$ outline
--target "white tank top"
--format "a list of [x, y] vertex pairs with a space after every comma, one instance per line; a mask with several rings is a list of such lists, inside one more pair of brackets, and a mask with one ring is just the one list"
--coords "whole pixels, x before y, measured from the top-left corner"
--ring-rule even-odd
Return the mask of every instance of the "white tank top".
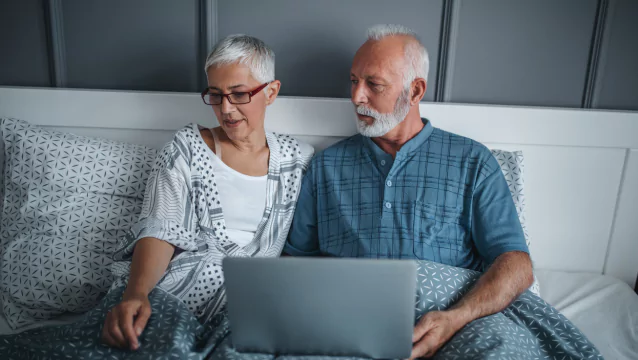
[[261, 176], [251, 176], [240, 173], [223, 163], [220, 143], [214, 130], [210, 129], [215, 142], [215, 156], [212, 157], [213, 169], [216, 179], [220, 199], [229, 239], [242, 247], [248, 245], [253, 239], [256, 231], [265, 211], [267, 183], [267, 175]]

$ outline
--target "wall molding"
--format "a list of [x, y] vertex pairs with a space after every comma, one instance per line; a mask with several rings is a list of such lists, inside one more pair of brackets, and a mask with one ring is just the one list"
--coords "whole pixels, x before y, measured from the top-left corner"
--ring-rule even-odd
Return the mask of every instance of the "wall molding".
[[217, 29], [217, 0], [200, 0], [200, 15], [199, 38], [200, 36], [198, 55], [198, 71], [202, 71], [202, 75], [198, 77], [200, 80], [200, 88], [204, 89], [207, 85], [207, 80], [203, 72], [207, 55], [211, 52], [217, 41], [218, 32]]
[[598, 0], [598, 5], [596, 13], [590, 48], [589, 56], [582, 101], [581, 108], [592, 108], [594, 103], [595, 92], [599, 74], [603, 60], [604, 54], [602, 54], [603, 43], [606, 43], [609, 38], [604, 35], [610, 31], [605, 31], [606, 25], [608, 21], [609, 7], [609, 0]]
[[462, 5], [460, 0], [449, 0], [450, 4], [449, 24], [446, 54], [446, 62], [444, 66], [445, 70], [444, 83], [436, 84], [442, 88], [441, 95], [439, 99], [440, 102], [449, 102], [451, 99], [453, 79], [454, 77], [454, 68], [457, 44], [457, 40], [459, 31], [461, 7]]
[[445, 81], [447, 73], [448, 55], [450, 44], [450, 29], [452, 18], [452, 9], [454, 0], [443, 0], [442, 11], [439, 46], [439, 52], [437, 62], [437, 75], [435, 92], [434, 97], [434, 102], [444, 102]]
[[[638, 148], [638, 111], [607, 111], [580, 109], [422, 102], [419, 106], [421, 115], [433, 121], [434, 126], [487, 143], [614, 148]], [[214, 114], [210, 107], [203, 104], [199, 95], [195, 93], [68, 89], [53, 89], [22, 87], [0, 87], [0, 116], [14, 117], [28, 120], [36, 124], [46, 124], [54, 126], [93, 127], [114, 127], [124, 129], [174, 130], [193, 121], [203, 124], [213, 123]], [[267, 127], [272, 131], [298, 135], [329, 136], [349, 136], [356, 133], [355, 117], [351, 100], [347, 99], [278, 96], [276, 102], [269, 106], [266, 115]], [[25, 99], [39, 99], [38, 106], [24, 106]], [[298, 122], [292, 119], [305, 119]]]
[[64, 37], [62, 0], [45, 0], [44, 7], [49, 57], [49, 64], [52, 86], [57, 87], [67, 87], [67, 74], [66, 51], [65, 41]]

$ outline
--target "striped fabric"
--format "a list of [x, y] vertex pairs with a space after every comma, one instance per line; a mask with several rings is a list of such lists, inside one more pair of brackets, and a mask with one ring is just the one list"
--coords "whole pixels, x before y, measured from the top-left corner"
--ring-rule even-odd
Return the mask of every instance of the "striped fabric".
[[124, 285], [128, 276], [133, 249], [137, 241], [145, 237], [159, 238], [175, 246], [176, 254], [170, 263], [166, 273], [157, 286], [182, 300], [201, 321], [206, 321], [223, 307], [225, 300], [221, 262], [225, 256], [246, 257], [274, 257], [280, 255], [292, 220], [303, 174], [313, 154], [312, 147], [300, 143], [291, 136], [266, 133], [270, 153], [265, 212], [252, 242], [242, 248], [228, 236], [212, 162], [212, 152], [199, 134], [202, 127], [192, 124], [177, 132], [172, 141], [165, 146], [158, 156], [148, 180], [143, 206], [139, 221], [122, 241], [116, 254], [113, 272], [117, 279], [112, 287]]

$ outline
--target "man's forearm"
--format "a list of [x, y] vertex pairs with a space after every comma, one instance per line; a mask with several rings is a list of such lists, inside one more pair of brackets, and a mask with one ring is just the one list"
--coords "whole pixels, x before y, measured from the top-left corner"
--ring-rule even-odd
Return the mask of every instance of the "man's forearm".
[[515, 251], [505, 253], [499, 256], [490, 267], [480, 278], [473, 287], [459, 302], [448, 310], [456, 314], [455, 318], [459, 319], [459, 328], [476, 319], [502, 311], [533, 283], [533, 274], [531, 261], [527, 253]]

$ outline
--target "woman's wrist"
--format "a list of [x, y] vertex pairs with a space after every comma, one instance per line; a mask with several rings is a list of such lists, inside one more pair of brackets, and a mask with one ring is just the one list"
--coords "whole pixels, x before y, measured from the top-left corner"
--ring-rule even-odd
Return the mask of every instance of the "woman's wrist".
[[127, 300], [137, 298], [147, 298], [150, 291], [146, 291], [146, 290], [135, 287], [127, 287], [123, 294], [123, 300]]

